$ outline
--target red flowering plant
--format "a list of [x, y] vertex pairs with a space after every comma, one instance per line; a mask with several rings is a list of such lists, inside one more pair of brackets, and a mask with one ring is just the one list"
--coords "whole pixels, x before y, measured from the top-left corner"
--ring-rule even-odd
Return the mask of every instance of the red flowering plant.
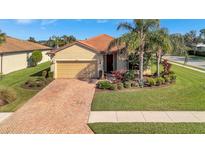
[[170, 72], [171, 66], [172, 66], [169, 62], [168, 64], [168, 60], [166, 59], [164, 59], [162, 63], [163, 67], [163, 73], [164, 75], [168, 75]]
[[122, 81], [124, 77], [124, 74], [128, 71], [126, 70], [119, 70], [115, 71], [112, 71], [112, 82], [114, 83], [118, 83]]

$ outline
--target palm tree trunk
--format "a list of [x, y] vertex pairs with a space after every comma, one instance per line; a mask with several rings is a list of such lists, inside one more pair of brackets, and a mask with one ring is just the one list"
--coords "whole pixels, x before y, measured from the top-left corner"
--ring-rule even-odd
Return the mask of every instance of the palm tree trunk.
[[142, 50], [139, 55], [139, 61], [140, 59], [139, 68], [139, 80], [141, 84], [143, 81], [143, 56], [144, 52]]
[[160, 77], [160, 57], [158, 55], [157, 60], [157, 77]]
[[157, 59], [157, 77], [160, 77], [160, 64], [161, 54], [161, 50], [159, 50], [156, 55]]

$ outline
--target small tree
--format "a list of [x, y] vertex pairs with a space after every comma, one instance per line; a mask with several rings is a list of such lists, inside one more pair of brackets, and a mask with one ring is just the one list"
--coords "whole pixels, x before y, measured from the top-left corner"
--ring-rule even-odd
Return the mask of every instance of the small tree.
[[36, 66], [42, 59], [42, 52], [38, 50], [34, 51], [33, 50], [31, 57], [30, 57], [32, 65], [32, 66]]

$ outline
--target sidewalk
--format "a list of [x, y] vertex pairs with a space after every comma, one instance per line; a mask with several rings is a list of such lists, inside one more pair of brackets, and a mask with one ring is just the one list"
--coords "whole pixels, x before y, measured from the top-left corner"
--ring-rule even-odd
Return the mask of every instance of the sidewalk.
[[0, 123], [6, 119], [14, 113], [12, 112], [0, 112]]
[[116, 123], [121, 122], [166, 122], [170, 123], [183, 122], [205, 122], [205, 111], [92, 111], [91, 113], [90, 111], [89, 121], [88, 123], [107, 122], [112, 122]]
[[168, 60], [169, 62], [169, 63], [179, 66], [190, 69], [196, 71], [203, 73], [205, 73], [205, 71], [203, 70], [202, 70], [188, 66], [181, 64], [176, 63], [172, 61]]
[[[195, 57], [189, 56], [187, 64], [187, 66], [192, 66], [198, 68], [205, 69], [205, 58], [203, 57]], [[163, 59], [166, 59], [170, 61], [179, 63], [183, 65], [184, 63], [184, 61], [185, 57], [183, 56], [163, 56]]]

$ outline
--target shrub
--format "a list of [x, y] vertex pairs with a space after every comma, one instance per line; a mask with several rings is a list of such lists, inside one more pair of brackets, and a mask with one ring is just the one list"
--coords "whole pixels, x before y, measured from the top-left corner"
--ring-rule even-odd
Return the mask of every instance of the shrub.
[[121, 82], [123, 79], [124, 73], [127, 71], [123, 70], [118, 70], [120, 71], [113, 71], [112, 74], [113, 79], [114, 77], [114, 82], [117, 83]]
[[53, 72], [50, 72], [49, 70], [48, 75], [49, 78], [53, 78]]
[[97, 83], [97, 87], [100, 89], [110, 89], [110, 88], [112, 85], [112, 83], [106, 80], [101, 80], [103, 81], [100, 81]]
[[171, 66], [172, 66], [169, 62], [168, 64], [168, 60], [165, 59], [162, 63], [163, 67], [163, 74], [169, 74], [170, 72]]
[[131, 88], [131, 83], [127, 81], [123, 83], [125, 89], [126, 88]]
[[175, 74], [175, 72], [174, 71], [170, 71], [169, 74]]
[[14, 101], [15, 99], [16, 101], [16, 93], [13, 89], [1, 87], [0, 90], [0, 100], [4, 101], [6, 103], [10, 103]]
[[176, 80], [176, 74], [171, 74], [169, 75], [170, 79], [171, 82], [175, 82]]
[[40, 77], [36, 78], [31, 78], [27, 81], [25, 83], [23, 86], [31, 88], [36, 88], [34, 87], [40, 88], [38, 87], [43, 87], [47, 84], [47, 80], [43, 77]]
[[166, 83], [170, 83], [170, 76], [169, 75], [165, 75], [164, 78]]
[[135, 79], [135, 75], [134, 70], [130, 70], [126, 72], [123, 76], [123, 80], [125, 81], [134, 80]]
[[48, 77], [46, 80], [46, 82], [47, 84], [51, 82], [52, 80], [53, 82], [53, 78], [52, 77]]
[[131, 87], [139, 87], [139, 83], [135, 81], [132, 81], [131, 83]]
[[152, 87], [152, 86], [156, 85], [156, 82], [154, 78], [149, 77], [148, 79], [147, 77], [147, 84]]
[[36, 66], [38, 63], [39, 62], [42, 60], [42, 52], [38, 50], [34, 51], [33, 50], [31, 57], [30, 57], [32, 65], [32, 66]]
[[165, 83], [165, 79], [161, 77], [157, 77], [155, 80], [156, 82], [157, 87], [158, 86]]
[[123, 83], [118, 83], [117, 85], [117, 89], [121, 90], [121, 89], [125, 88], [124, 87]]
[[45, 69], [42, 73], [42, 77], [46, 78], [48, 73]]
[[111, 84], [110, 88], [108, 89], [113, 90], [117, 90], [117, 84]]

